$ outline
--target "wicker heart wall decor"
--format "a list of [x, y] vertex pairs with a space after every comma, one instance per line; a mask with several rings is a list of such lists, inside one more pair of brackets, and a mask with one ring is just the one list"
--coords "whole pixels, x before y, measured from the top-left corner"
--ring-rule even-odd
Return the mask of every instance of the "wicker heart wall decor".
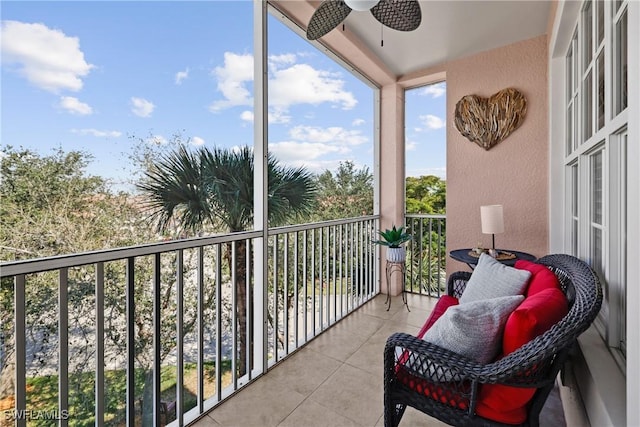
[[522, 124], [527, 110], [527, 104], [525, 96], [515, 88], [506, 88], [487, 98], [474, 95], [466, 95], [456, 103], [454, 122], [456, 127], [461, 134], [471, 141], [488, 150], [506, 138]]

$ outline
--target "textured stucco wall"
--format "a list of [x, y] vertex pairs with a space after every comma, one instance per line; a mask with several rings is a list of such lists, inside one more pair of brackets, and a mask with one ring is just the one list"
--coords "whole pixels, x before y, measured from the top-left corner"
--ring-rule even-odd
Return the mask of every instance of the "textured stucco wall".
[[[404, 137], [404, 90], [394, 83], [381, 87], [381, 117], [385, 117], [380, 123], [380, 159], [384, 159], [380, 164], [380, 173], [382, 178], [380, 182], [380, 194], [384, 195], [380, 200], [381, 230], [390, 228], [394, 225], [402, 225], [404, 221], [404, 170], [405, 154], [403, 141]], [[384, 261], [387, 249], [383, 247], [381, 251], [381, 268], [380, 272], [382, 293], [387, 293], [390, 286], [392, 295], [398, 295], [402, 289], [402, 282], [399, 273], [393, 276], [390, 284], [388, 284], [384, 273], [385, 269]]]
[[[447, 250], [471, 247], [481, 242], [485, 247], [491, 246], [491, 235], [482, 235], [480, 223], [480, 205], [502, 204], [504, 208], [505, 234], [496, 235], [497, 248], [520, 250], [542, 257], [548, 250], [548, 162], [547, 83], [547, 36], [535, 38], [455, 61], [446, 64], [447, 100]], [[517, 88], [527, 99], [528, 110], [523, 124], [503, 141], [487, 151], [462, 136], [454, 126], [455, 105], [463, 96], [472, 94], [487, 97], [507, 87]], [[447, 273], [468, 267], [448, 258]]]

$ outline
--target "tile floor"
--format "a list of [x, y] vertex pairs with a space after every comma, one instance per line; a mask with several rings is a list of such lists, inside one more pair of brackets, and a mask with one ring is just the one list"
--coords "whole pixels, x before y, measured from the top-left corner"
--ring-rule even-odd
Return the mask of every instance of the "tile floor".
[[[216, 408], [193, 425], [198, 427], [217, 426], [259, 427], [288, 426], [320, 427], [383, 426], [383, 391], [382, 378], [384, 345], [388, 336], [395, 332], [417, 333], [437, 300], [417, 295], [408, 295], [411, 312], [407, 311], [399, 297], [393, 299], [391, 309], [387, 312], [384, 304], [385, 296], [380, 295], [360, 309], [335, 325], [250, 385]], [[565, 425], [561, 402], [555, 390], [548, 400], [541, 416], [540, 424], [561, 427]], [[400, 426], [445, 426], [440, 422], [408, 407]]]

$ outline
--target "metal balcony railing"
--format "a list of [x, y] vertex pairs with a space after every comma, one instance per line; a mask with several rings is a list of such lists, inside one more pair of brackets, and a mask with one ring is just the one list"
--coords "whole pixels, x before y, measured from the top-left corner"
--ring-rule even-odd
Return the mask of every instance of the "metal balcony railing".
[[412, 238], [407, 247], [407, 259], [405, 285], [408, 292], [423, 294], [440, 297], [446, 288], [446, 215], [405, 214], [405, 225]]
[[0, 396], [0, 417], [20, 425], [46, 425], [56, 418], [61, 426], [91, 423], [99, 425], [189, 424], [286, 356], [379, 293], [378, 252], [371, 242], [379, 225], [377, 215], [350, 219], [269, 229], [266, 254], [260, 264], [266, 263], [268, 281], [261, 290], [263, 272], [255, 269], [253, 256], [263, 237], [262, 232], [248, 232], [164, 242], [140, 246], [4, 263], [0, 265], [2, 300], [0, 334], [0, 384], [14, 384]]

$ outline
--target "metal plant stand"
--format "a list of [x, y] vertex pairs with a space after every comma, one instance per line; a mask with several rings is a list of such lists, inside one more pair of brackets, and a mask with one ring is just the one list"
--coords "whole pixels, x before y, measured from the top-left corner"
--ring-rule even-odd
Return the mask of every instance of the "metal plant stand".
[[387, 260], [385, 269], [386, 273], [387, 287], [387, 295], [385, 303], [387, 306], [387, 311], [391, 310], [390, 309], [391, 303], [391, 297], [390, 293], [391, 287], [391, 277], [394, 272], [399, 272], [401, 275], [402, 285], [402, 289], [401, 293], [403, 302], [409, 312], [410, 312], [408, 305], [407, 297], [406, 292], [406, 262], [392, 262]]

